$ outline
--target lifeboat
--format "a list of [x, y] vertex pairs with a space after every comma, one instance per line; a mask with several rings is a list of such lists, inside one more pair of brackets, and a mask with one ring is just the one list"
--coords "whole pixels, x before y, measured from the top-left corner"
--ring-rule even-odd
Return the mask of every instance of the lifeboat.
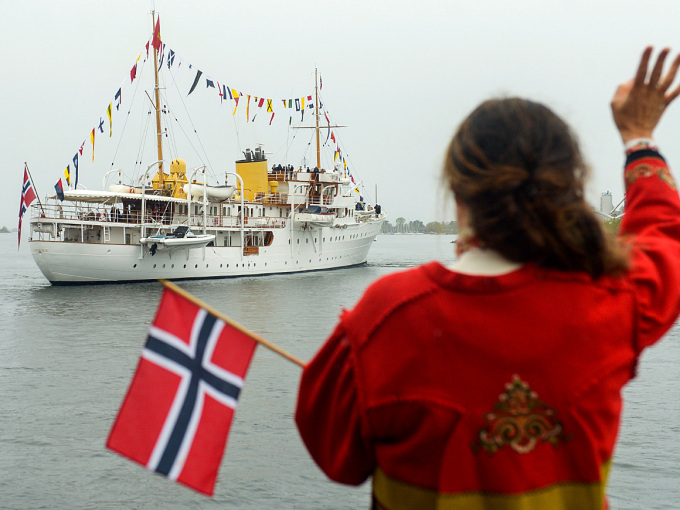
[[198, 201], [202, 200], [204, 195], [204, 187], [205, 189], [205, 195], [209, 201], [224, 201], [230, 199], [234, 192], [235, 188], [236, 187], [227, 185], [221, 186], [216, 186], [204, 185], [200, 183], [188, 183], [183, 186], [184, 191], [187, 195], [191, 194], [191, 198]]

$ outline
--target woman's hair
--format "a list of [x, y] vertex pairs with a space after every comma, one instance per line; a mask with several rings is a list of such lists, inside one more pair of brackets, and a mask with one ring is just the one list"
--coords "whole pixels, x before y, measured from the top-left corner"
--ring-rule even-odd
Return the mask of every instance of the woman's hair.
[[470, 225], [481, 244], [516, 262], [533, 262], [543, 267], [569, 271], [583, 271], [595, 278], [605, 274], [620, 274], [628, 268], [629, 259], [626, 247], [607, 230], [584, 198], [584, 186], [588, 172], [580, 151], [576, 137], [565, 122], [544, 105], [518, 98], [488, 100], [476, 108], [460, 125], [449, 147], [443, 172], [457, 200], [469, 209]]

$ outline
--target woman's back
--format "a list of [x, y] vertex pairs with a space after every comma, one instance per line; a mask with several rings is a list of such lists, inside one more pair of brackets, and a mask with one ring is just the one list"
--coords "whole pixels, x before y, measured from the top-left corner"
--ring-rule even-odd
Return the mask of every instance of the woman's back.
[[[558, 131], [565, 129], [544, 106], [515, 100], [485, 103], [465, 121], [451, 144], [446, 171], [457, 201], [460, 222], [471, 229], [462, 237], [469, 249], [452, 270], [435, 263], [385, 277], [371, 286], [353, 310], [344, 313], [334, 333], [302, 373], [296, 418], [301, 435], [314, 460], [332, 480], [356, 485], [373, 476], [374, 507], [392, 510], [464, 509], [509, 510], [601, 509], [621, 412], [621, 388], [633, 377], [640, 352], [663, 336], [680, 312], [680, 198], [663, 158], [646, 138], [666, 106], [680, 91], [665, 94], [680, 66], [679, 56], [667, 76], [660, 81], [665, 49], [646, 83], [649, 49], [644, 53], [635, 82], [620, 88], [614, 101], [615, 119], [628, 150], [626, 164], [626, 211], [619, 240], [611, 239], [593, 217], [583, 199], [581, 158], [569, 135], [557, 144], [567, 152], [542, 150], [558, 138], [537, 136], [530, 119], [546, 118]], [[505, 116], [525, 107], [529, 139], [540, 142], [536, 153], [498, 127]], [[515, 245], [502, 226], [518, 219], [517, 238], [527, 241]], [[488, 268], [471, 275], [464, 267]], [[485, 199], [499, 197], [500, 208]], [[511, 269], [499, 271], [493, 260]]]

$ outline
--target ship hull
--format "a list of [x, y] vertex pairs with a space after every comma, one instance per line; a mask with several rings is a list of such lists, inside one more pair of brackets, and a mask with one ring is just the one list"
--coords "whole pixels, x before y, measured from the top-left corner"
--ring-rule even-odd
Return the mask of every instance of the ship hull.
[[104, 243], [78, 243], [43, 240], [29, 240], [30, 250], [39, 269], [52, 284], [80, 284], [148, 281], [160, 279], [206, 279], [323, 270], [359, 265], [366, 262], [371, 244], [380, 231], [380, 221], [345, 229], [325, 228], [307, 232], [301, 231], [280, 232], [277, 241], [270, 246], [259, 246], [256, 253], [245, 254], [241, 246], [212, 246], [164, 251], [159, 250], [152, 256], [147, 248], [139, 245]]

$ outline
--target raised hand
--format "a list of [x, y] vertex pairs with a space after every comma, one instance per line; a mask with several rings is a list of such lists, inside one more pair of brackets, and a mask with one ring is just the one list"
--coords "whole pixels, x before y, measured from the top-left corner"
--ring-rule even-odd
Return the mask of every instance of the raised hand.
[[613, 117], [624, 143], [635, 138], [651, 138], [653, 131], [666, 108], [680, 93], [680, 85], [668, 93], [680, 66], [680, 54], [675, 58], [668, 72], [662, 77], [664, 63], [670, 50], [666, 48], [661, 51], [648, 79], [648, 66], [652, 50], [651, 46], [645, 49], [639, 64], [635, 78], [619, 86], [611, 102]]

